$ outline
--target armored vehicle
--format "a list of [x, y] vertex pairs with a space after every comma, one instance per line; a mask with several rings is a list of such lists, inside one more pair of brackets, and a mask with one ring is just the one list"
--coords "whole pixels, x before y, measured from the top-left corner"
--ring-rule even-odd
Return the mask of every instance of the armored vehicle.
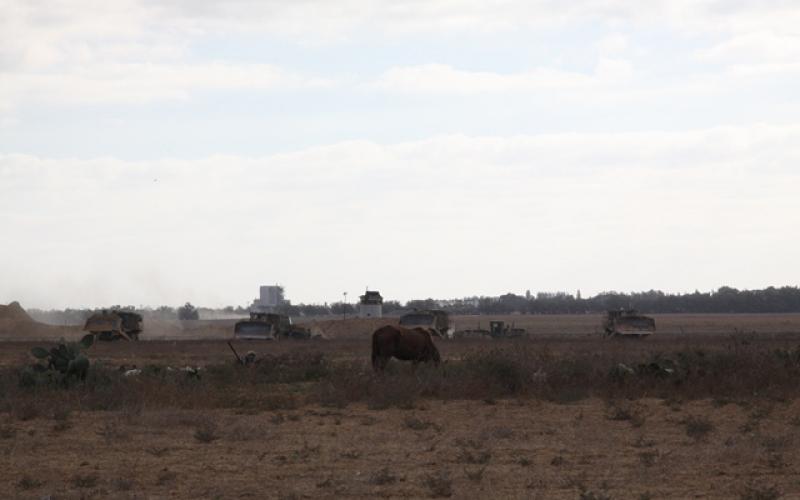
[[399, 318], [399, 324], [408, 328], [419, 327], [432, 328], [441, 338], [451, 338], [454, 332], [454, 329], [451, 323], [449, 314], [445, 311], [441, 310], [419, 310], [405, 314]]
[[649, 336], [656, 331], [655, 319], [640, 314], [635, 310], [631, 309], [623, 310], [608, 311], [603, 322], [603, 334], [607, 337], [642, 338]]
[[138, 340], [143, 328], [142, 316], [136, 312], [117, 310], [97, 312], [86, 320], [83, 330], [89, 332], [94, 335], [97, 340], [113, 341], [122, 339], [127, 340]]
[[493, 338], [513, 338], [526, 336], [528, 332], [523, 328], [516, 328], [513, 324], [509, 325], [502, 321], [489, 321], [489, 335]]
[[253, 340], [275, 340], [281, 338], [304, 339], [312, 338], [309, 330], [293, 324], [289, 316], [275, 313], [251, 312], [249, 319], [241, 320], [236, 323], [234, 327], [234, 339]]

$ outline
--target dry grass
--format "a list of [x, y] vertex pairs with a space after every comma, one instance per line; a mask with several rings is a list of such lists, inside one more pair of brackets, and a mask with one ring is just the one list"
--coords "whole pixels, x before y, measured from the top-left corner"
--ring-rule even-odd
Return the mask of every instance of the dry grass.
[[[614, 349], [558, 355], [525, 343], [500, 344], [491, 350], [465, 351], [460, 358], [448, 360], [441, 368], [422, 365], [416, 368], [393, 361], [384, 374], [375, 375], [365, 361], [330, 359], [325, 353], [309, 351], [268, 357], [252, 368], [229, 363], [209, 365], [197, 377], [159, 365], [144, 366], [141, 376], [125, 377], [120, 372], [96, 363], [85, 382], [67, 389], [44, 381], [28, 380], [22, 368], [0, 369], [0, 410], [10, 410], [18, 421], [24, 422], [60, 412], [68, 416], [70, 411], [115, 411], [123, 413], [123, 424], [137, 421], [143, 408], [198, 409], [234, 409], [242, 414], [289, 411], [272, 418], [277, 425], [284, 419], [302, 418], [294, 410], [310, 402], [333, 408], [344, 408], [355, 403], [366, 403], [372, 410], [414, 409], [427, 400], [479, 400], [490, 406], [504, 398], [529, 398], [568, 404], [595, 396], [611, 401], [608, 419], [628, 422], [635, 428], [645, 424], [645, 415], [630, 401], [645, 397], [656, 397], [673, 402], [713, 397], [717, 408], [727, 407], [727, 401], [743, 401], [757, 394], [760, 399], [785, 400], [800, 396], [800, 348], [768, 349], [752, 344], [729, 343], [714, 350], [688, 350], [681, 346], [657, 353]], [[750, 418], [741, 425], [744, 433], [753, 432], [769, 414], [769, 405], [754, 408]], [[679, 412], [679, 404], [672, 405]]]
[[[136, 495], [163, 498], [259, 497], [259, 490], [303, 497], [372, 498], [385, 495], [420, 498], [449, 495], [460, 498], [578, 498], [583, 497], [639, 498], [646, 493], [652, 498], [738, 498], [750, 487], [749, 498], [767, 498], [772, 490], [790, 497], [798, 492], [794, 465], [800, 461], [800, 451], [791, 445], [776, 448], [777, 441], [793, 433], [792, 419], [800, 409], [800, 402], [776, 403], [769, 419], [769, 434], [742, 437], [736, 430], [753, 410], [736, 405], [714, 408], [709, 399], [684, 402], [685, 415], [713, 417], [715, 439], [687, 439], [685, 425], [658, 399], [637, 400], [637, 408], [649, 416], [641, 429], [608, 418], [608, 402], [593, 398], [568, 405], [525, 399], [504, 399], [491, 406], [479, 401], [426, 401], [424, 410], [370, 410], [364, 401], [334, 412], [319, 406], [301, 406], [303, 419], [285, 419], [278, 429], [268, 421], [272, 414], [241, 415], [235, 409], [202, 411], [189, 409], [166, 412], [144, 409], [138, 423], [125, 424], [131, 439], [109, 442], [97, 429], [112, 428], [120, 421], [120, 412], [84, 412], [71, 431], [52, 438], [52, 419], [10, 420], [17, 430], [15, 440], [0, 441], [0, 451], [7, 453], [6, 474], [20, 479], [0, 485], [0, 498], [42, 497], [57, 492], [63, 497]], [[194, 434], [207, 418], [218, 426], [210, 444], [195, 439]], [[266, 428], [267, 438], [244, 439], [240, 436], [258, 428]], [[38, 482], [19, 483], [26, 473]], [[725, 481], [708, 481], [709, 473], [722, 477]], [[443, 422], [441, 431], [424, 424]], [[723, 441], [730, 436], [738, 440], [730, 446]], [[63, 456], [79, 456], [78, 461], [63, 460]]]
[[[258, 365], [246, 369], [209, 350], [228, 347], [216, 342], [189, 346], [187, 355], [156, 353], [157, 344], [103, 346], [94, 355], [120, 348], [120, 358], [97, 356], [87, 382], [66, 388], [24, 380], [20, 365], [0, 368], [0, 451], [8, 476], [21, 479], [0, 484], [0, 498], [62, 494], [67, 497], [137, 495], [162, 498], [258, 497], [268, 490], [273, 497], [373, 497], [390, 494], [402, 497], [587, 498], [685, 498], [692, 497], [765, 499], [800, 495], [795, 479], [800, 453], [795, 448], [800, 396], [800, 352], [795, 342], [777, 338], [764, 343], [731, 339], [711, 341], [612, 343], [564, 337], [553, 341], [438, 342], [446, 362], [439, 368], [391, 363], [385, 375], [373, 375], [364, 342], [282, 343]], [[123, 377], [111, 360], [132, 357], [144, 372], [137, 377]], [[209, 360], [196, 378], [167, 368], [203, 358]], [[148, 350], [152, 364], [135, 358], [142, 349]], [[709, 482], [707, 472], [724, 477], [724, 481]]]

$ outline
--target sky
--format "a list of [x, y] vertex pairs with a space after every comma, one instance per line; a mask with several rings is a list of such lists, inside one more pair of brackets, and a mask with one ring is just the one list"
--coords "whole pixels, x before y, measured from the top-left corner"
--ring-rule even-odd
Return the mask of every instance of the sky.
[[258, 285], [281, 283], [294, 304], [352, 300], [369, 287], [394, 300], [551, 291], [582, 292], [660, 290], [675, 292], [800, 284], [800, 7], [794, 0], [574, 0], [502, 0], [494, 2], [441, 0], [114, 0], [0, 0], [0, 302], [40, 308], [197, 304], [205, 306], [246, 305], [258, 294]]

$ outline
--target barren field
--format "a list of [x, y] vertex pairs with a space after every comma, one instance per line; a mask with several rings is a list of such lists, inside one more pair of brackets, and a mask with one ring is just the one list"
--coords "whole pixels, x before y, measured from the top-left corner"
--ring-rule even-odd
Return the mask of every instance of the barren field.
[[58, 420], [49, 415], [3, 424], [0, 494], [6, 498], [158, 498], [439, 498], [676, 498], [778, 498], [770, 493], [796, 499], [800, 491], [797, 407], [795, 403], [728, 404], [716, 407], [711, 401], [669, 402], [646, 399], [633, 403], [634, 421], [603, 401], [592, 399], [567, 405], [524, 400], [423, 402], [410, 409], [369, 410], [364, 404], [341, 409], [306, 406], [289, 410], [253, 412], [146, 409], [140, 412], [80, 412]]
[[[0, 342], [0, 498], [502, 498], [635, 499], [678, 498], [800, 498], [800, 332], [800, 315], [681, 315], [657, 317], [660, 332], [648, 339], [631, 341], [598, 340], [594, 333], [599, 317], [583, 316], [520, 316], [500, 318], [530, 330], [530, 339], [436, 341], [445, 362], [439, 368], [391, 362], [387, 374], [374, 375], [369, 365], [371, 322], [324, 322], [329, 341], [235, 342], [240, 353], [255, 349], [261, 361], [250, 368], [237, 365], [226, 343], [230, 325], [223, 322], [198, 322], [178, 327], [173, 332], [206, 332], [195, 339], [97, 343], [86, 352], [93, 363], [86, 381], [61, 382], [27, 376], [31, 347], [54, 344], [35, 340]], [[460, 329], [485, 326], [490, 318], [455, 318]], [[128, 377], [119, 369], [141, 368], [142, 372]], [[197, 375], [179, 370], [186, 366], [201, 367]]]

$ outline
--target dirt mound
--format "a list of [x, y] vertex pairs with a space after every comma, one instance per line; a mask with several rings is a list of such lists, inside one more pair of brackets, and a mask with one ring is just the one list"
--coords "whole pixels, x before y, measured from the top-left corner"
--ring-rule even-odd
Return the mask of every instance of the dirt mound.
[[53, 340], [62, 337], [69, 339], [77, 338], [80, 334], [80, 327], [54, 326], [36, 322], [28, 314], [21, 306], [18, 302], [12, 302], [7, 305], [0, 305], [0, 340]]
[[0, 321], [5, 321], [19, 323], [34, 323], [34, 321], [21, 306], [18, 302], [14, 301], [7, 305], [0, 305]]

